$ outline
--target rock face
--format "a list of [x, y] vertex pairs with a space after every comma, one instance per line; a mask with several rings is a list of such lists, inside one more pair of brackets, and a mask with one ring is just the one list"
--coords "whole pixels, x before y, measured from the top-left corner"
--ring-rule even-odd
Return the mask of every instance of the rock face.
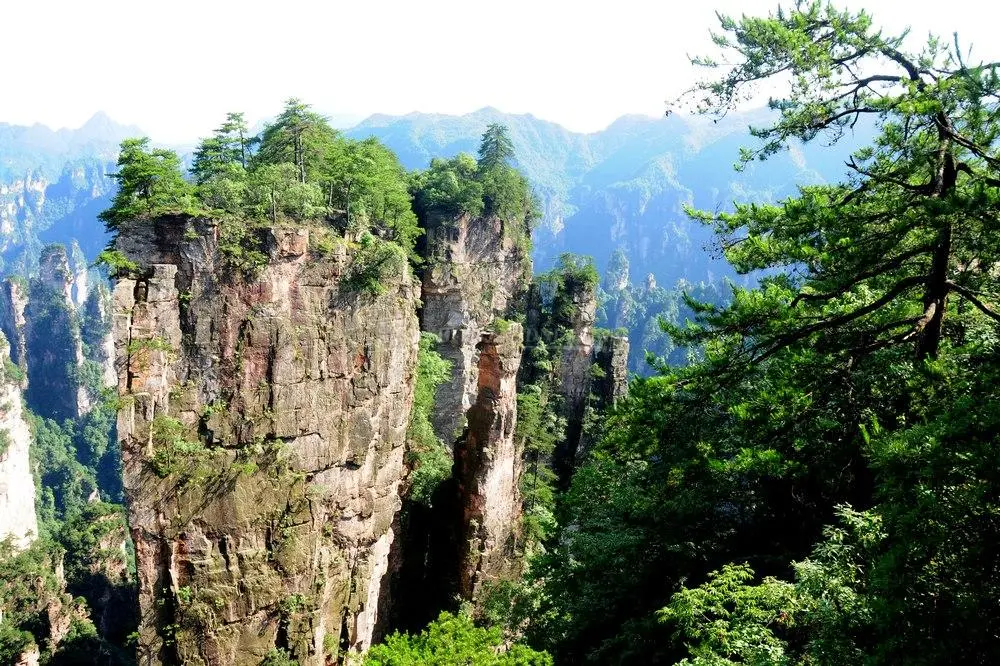
[[39, 275], [30, 282], [28, 302], [24, 310], [26, 325], [25, 341], [29, 382], [26, 397], [29, 407], [39, 415], [58, 420], [77, 417], [89, 411], [92, 402], [87, 391], [77, 380], [74, 372], [83, 365], [84, 359], [77, 312], [73, 296], [74, 277], [65, 248], [59, 244], [43, 248], [39, 261]]
[[515, 437], [517, 402], [516, 380], [523, 350], [523, 332], [520, 324], [512, 323], [501, 332], [484, 333], [477, 349], [479, 353], [477, 399], [468, 414], [468, 426], [464, 437], [455, 446], [455, 469], [461, 510], [458, 566], [458, 591], [464, 598], [476, 600], [485, 583], [494, 582], [511, 573], [517, 559], [515, 555], [516, 537], [521, 510], [520, 482], [523, 452]]
[[478, 217], [464, 216], [430, 225], [427, 232], [427, 256], [429, 267], [424, 274], [422, 296], [423, 304], [421, 329], [439, 336], [438, 352], [452, 363], [452, 377], [438, 387], [432, 421], [436, 433], [449, 447], [464, 428], [466, 413], [476, 400], [478, 388], [478, 346], [483, 332], [493, 324], [497, 317], [504, 315], [530, 273], [530, 260], [504, 230], [504, 223], [496, 216]]
[[553, 469], [563, 487], [567, 486], [576, 462], [582, 443], [584, 418], [590, 389], [592, 357], [594, 345], [593, 329], [597, 304], [595, 288], [586, 286], [571, 293], [573, 315], [567, 340], [562, 347], [558, 373], [559, 391], [564, 400], [563, 407], [566, 420], [566, 439], [558, 445], [553, 455]]
[[27, 368], [26, 335], [26, 322], [24, 313], [28, 301], [27, 286], [22, 280], [15, 278], [6, 278], [0, 285], [0, 328], [8, 341], [11, 360], [23, 370]]
[[[28, 547], [37, 535], [38, 531], [35, 510], [35, 487], [29, 459], [31, 435], [22, 411], [22, 382], [18, 376], [10, 376], [17, 366], [0, 367], [0, 541], [10, 538], [14, 548], [20, 550]], [[7, 361], [8, 343], [0, 335], [0, 361]], [[16, 375], [20, 375], [20, 371], [16, 369]]]
[[623, 336], [609, 336], [600, 342], [595, 353], [595, 363], [601, 371], [600, 375], [593, 383], [592, 391], [597, 398], [601, 408], [607, 408], [612, 407], [628, 393], [628, 362], [630, 346], [628, 338]]
[[417, 345], [416, 291], [408, 273], [395, 277], [381, 297], [352, 292], [343, 280], [353, 259], [343, 247], [324, 257], [310, 251], [308, 229], [280, 229], [269, 232], [267, 264], [256, 278], [227, 269], [217, 249], [217, 227], [210, 221], [177, 219], [132, 224], [121, 232], [117, 247], [143, 268], [140, 277], [119, 279], [114, 289], [114, 331], [120, 394], [126, 398], [117, 423], [124, 457], [124, 481], [137, 560], [140, 595], [139, 663], [259, 664], [272, 649], [282, 648], [303, 665], [321, 665], [346, 651], [366, 649], [379, 630], [380, 605], [400, 499], [405, 434], [410, 416]]
[[117, 385], [117, 374], [114, 363], [115, 357], [114, 341], [111, 332], [112, 305], [110, 292], [104, 283], [97, 283], [89, 292], [82, 307], [81, 338], [88, 351], [89, 357], [101, 367], [101, 384], [108, 389]]

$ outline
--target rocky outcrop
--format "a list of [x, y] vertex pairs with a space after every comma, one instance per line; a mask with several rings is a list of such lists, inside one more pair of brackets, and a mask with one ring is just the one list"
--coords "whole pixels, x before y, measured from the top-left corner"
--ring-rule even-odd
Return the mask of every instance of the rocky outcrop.
[[9, 343], [10, 355], [11, 360], [23, 370], [27, 367], [26, 336], [26, 322], [24, 313], [28, 301], [27, 284], [20, 278], [5, 278], [0, 284], [0, 328]]
[[91, 396], [78, 379], [77, 370], [83, 366], [84, 358], [78, 318], [73, 297], [74, 278], [65, 247], [58, 245], [52, 245], [43, 249], [39, 261], [39, 274], [30, 283], [28, 303], [25, 308], [27, 373], [29, 380], [26, 399], [29, 406], [36, 414], [59, 421], [68, 418], [77, 418], [91, 409]]
[[458, 568], [458, 591], [465, 599], [476, 600], [484, 586], [511, 574], [518, 560], [515, 551], [521, 508], [520, 484], [523, 451], [515, 437], [517, 402], [516, 380], [523, 350], [523, 332], [520, 324], [511, 323], [501, 331], [484, 333], [478, 347], [477, 400], [468, 413], [468, 426], [464, 437], [455, 446], [455, 465], [459, 502], [461, 508]]
[[594, 345], [593, 328], [597, 304], [595, 285], [582, 285], [565, 296], [572, 300], [572, 316], [562, 345], [558, 367], [558, 390], [563, 399], [563, 409], [566, 420], [565, 438], [556, 448], [553, 458], [553, 469], [563, 487], [567, 486], [575, 466], [582, 443], [584, 421], [588, 397], [590, 393], [592, 357]]
[[476, 400], [478, 388], [478, 346], [483, 332], [508, 311], [514, 297], [521, 291], [530, 272], [530, 259], [515, 242], [513, 233], [505, 233], [504, 223], [496, 216], [479, 217], [463, 216], [429, 225], [427, 233], [427, 266], [423, 279], [421, 329], [441, 337], [438, 352], [452, 364], [452, 377], [438, 387], [432, 420], [436, 434], [450, 447], [465, 426], [465, 414]]
[[104, 387], [113, 387], [117, 385], [117, 374], [114, 363], [115, 354], [114, 341], [111, 332], [111, 293], [102, 281], [92, 287], [82, 307], [81, 336], [87, 357], [101, 367], [101, 382]]
[[605, 409], [612, 407], [628, 393], [628, 362], [630, 347], [628, 338], [624, 336], [609, 336], [602, 339], [598, 344], [595, 353], [595, 363], [600, 371], [593, 382], [592, 391], [597, 399], [599, 407]]
[[140, 596], [139, 663], [259, 664], [273, 648], [286, 649], [301, 665], [322, 665], [346, 650], [364, 650], [377, 634], [382, 614], [380, 604], [400, 501], [398, 492], [404, 473], [404, 441], [410, 413], [417, 346], [416, 290], [407, 272], [392, 279], [381, 296], [353, 292], [345, 279], [354, 260], [344, 244], [325, 256], [310, 251], [308, 229], [279, 229], [269, 232], [266, 265], [255, 278], [227, 268], [217, 248], [218, 228], [210, 221], [177, 218], [130, 225], [121, 232], [117, 247], [141, 266], [141, 275], [119, 279], [114, 289], [114, 332], [120, 393], [124, 402], [117, 421], [124, 461], [124, 479], [137, 562]]
[[4, 337], [0, 335], [0, 542], [9, 538], [15, 549], [21, 550], [29, 546], [38, 533], [35, 509], [35, 486], [29, 458], [31, 435], [22, 410], [22, 393], [23, 373], [7, 359], [8, 345]]

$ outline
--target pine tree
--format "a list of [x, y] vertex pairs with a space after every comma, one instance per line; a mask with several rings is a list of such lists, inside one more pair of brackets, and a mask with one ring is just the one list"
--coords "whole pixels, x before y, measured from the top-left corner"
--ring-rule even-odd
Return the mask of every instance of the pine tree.
[[714, 70], [735, 62], [727, 73], [695, 88], [698, 111], [723, 114], [759, 84], [776, 77], [791, 77], [792, 86], [770, 105], [780, 116], [771, 126], [751, 129], [760, 145], [743, 151], [742, 163], [771, 156], [796, 140], [809, 141], [821, 136], [834, 143], [860, 123], [874, 124], [878, 133], [875, 143], [856, 152], [848, 162], [849, 179], [842, 184], [801, 188], [800, 195], [777, 205], [740, 204], [732, 214], [698, 214], [713, 223], [722, 235], [727, 258], [742, 272], [796, 265], [799, 277], [772, 281], [755, 313], [732, 311], [713, 322], [720, 328], [747, 337], [747, 359], [758, 361], [797, 341], [812, 340], [857, 353], [896, 344], [913, 343], [918, 359], [936, 357], [945, 334], [945, 322], [957, 298], [1000, 322], [1000, 312], [990, 304], [1000, 293], [992, 267], [1000, 254], [995, 220], [1000, 216], [1000, 153], [996, 145], [1000, 126], [995, 98], [1000, 91], [999, 64], [968, 64], [958, 45], [931, 38], [919, 52], [904, 48], [905, 34], [888, 35], [874, 27], [870, 16], [800, 0], [793, 9], [762, 18], [722, 19], [722, 33], [714, 37], [723, 54], [693, 61]]
[[324, 117], [310, 110], [311, 106], [294, 97], [286, 101], [285, 108], [275, 121], [267, 126], [261, 134], [259, 151], [256, 157], [259, 162], [267, 164], [291, 163], [295, 165], [300, 183], [316, 179], [323, 169], [325, 156], [336, 136], [336, 132], [329, 125]]
[[509, 136], [509, 131], [506, 126], [498, 123], [490, 123], [482, 137], [478, 153], [478, 165], [480, 172], [488, 172], [509, 167], [514, 154], [514, 148], [513, 143]]

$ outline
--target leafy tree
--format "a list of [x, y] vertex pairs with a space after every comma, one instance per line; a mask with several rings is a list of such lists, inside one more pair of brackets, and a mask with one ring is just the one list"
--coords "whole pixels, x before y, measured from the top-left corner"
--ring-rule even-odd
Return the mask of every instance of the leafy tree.
[[217, 131], [217, 134], [225, 138], [234, 160], [238, 159], [240, 165], [245, 169], [249, 167], [253, 138], [249, 136], [249, 131], [243, 112], [231, 112], [227, 114], [226, 120]]
[[435, 489], [439, 483], [450, 475], [453, 462], [452, 457], [442, 441], [434, 433], [430, 418], [434, 408], [435, 394], [438, 386], [449, 378], [452, 364], [440, 356], [435, 349], [439, 339], [431, 333], [421, 333], [418, 352], [418, 360], [413, 405], [407, 435], [410, 456], [414, 469], [410, 476], [411, 488], [409, 498], [429, 506]]
[[298, 182], [302, 184], [317, 180], [323, 171], [326, 155], [336, 137], [336, 132], [329, 125], [324, 117], [310, 110], [311, 106], [294, 97], [286, 101], [284, 110], [275, 120], [264, 129], [259, 138], [259, 150], [255, 158], [258, 164], [278, 165], [284, 163], [289, 163], [295, 166]]
[[556, 527], [555, 512], [555, 475], [551, 469], [551, 456], [558, 442], [564, 434], [565, 421], [559, 414], [551, 383], [543, 382], [519, 388], [517, 399], [518, 409], [515, 436], [521, 441], [526, 467], [521, 482], [523, 512], [522, 521], [523, 538], [528, 545], [541, 543], [554, 532]]
[[256, 167], [249, 175], [246, 186], [245, 212], [253, 219], [266, 219], [274, 223], [286, 217], [297, 220], [313, 219], [323, 214], [325, 209], [322, 193], [317, 184], [303, 182], [298, 179], [298, 172], [295, 166], [289, 163], [265, 164]]
[[117, 229], [123, 222], [140, 217], [177, 213], [187, 213], [196, 209], [193, 187], [181, 175], [179, 158], [174, 151], [163, 149], [149, 150], [149, 138], [129, 138], [123, 141], [117, 162], [118, 170], [112, 177], [118, 182], [118, 190], [110, 207], [97, 216], [112, 229]]
[[232, 176], [237, 172], [237, 168], [242, 168], [237, 161], [237, 156], [222, 138], [214, 136], [202, 140], [195, 151], [193, 163], [191, 170], [197, 184], [201, 185], [212, 179], [225, 175]]
[[684, 659], [681, 664], [825, 664], [831, 666], [846, 666], [865, 662], [868, 657], [858, 639], [872, 631], [875, 600], [865, 579], [866, 561], [876, 554], [885, 537], [880, 517], [875, 512], [857, 512], [843, 506], [838, 512], [840, 526], [825, 529], [825, 537], [808, 559], [793, 564], [796, 582], [790, 583], [769, 576], [754, 584], [755, 574], [748, 565], [725, 565], [721, 571], [709, 573], [707, 582], [696, 588], [682, 590], [673, 596], [670, 604], [659, 612], [660, 620], [675, 631], [677, 637], [690, 647], [692, 659]]
[[366, 232], [362, 237], [354, 254], [346, 277], [345, 286], [359, 292], [377, 295], [387, 292], [387, 282], [401, 274], [406, 265], [406, 256], [402, 249], [394, 243], [382, 240]]
[[466, 213], [473, 216], [479, 216], [483, 211], [483, 186], [477, 179], [477, 163], [471, 155], [463, 153], [451, 159], [433, 158], [427, 171], [415, 173], [413, 187], [415, 208], [422, 219], [454, 217]]
[[521, 644], [507, 645], [499, 628], [486, 629], [475, 626], [468, 615], [443, 613], [418, 635], [394, 634], [386, 638], [383, 644], [372, 647], [365, 656], [363, 664], [367, 666], [445, 666], [456, 664], [474, 664], [478, 666], [552, 666], [552, 658], [544, 652], [537, 652]]
[[[863, 13], [842, 12], [820, 3], [801, 3], [765, 18], [722, 19], [721, 57], [700, 63], [731, 68], [699, 89], [705, 111], [724, 112], [757, 83], [780, 74], [792, 77], [788, 91], [772, 102], [776, 122], [753, 133], [762, 140], [743, 159], [766, 158], [791, 143], [824, 135], [834, 141], [855, 122], [872, 122], [877, 139], [851, 159], [847, 183], [807, 187], [776, 205], [737, 205], [733, 213], [694, 214], [716, 227], [727, 256], [740, 272], [760, 277], [756, 287], [735, 288], [728, 305], [685, 301], [697, 324], [666, 327], [676, 343], [702, 347], [703, 358], [683, 369], [659, 365], [660, 376], [632, 383], [631, 395], [610, 418], [591, 462], [579, 471], [562, 503], [562, 532], [553, 550], [535, 562], [535, 580], [545, 589], [528, 631], [534, 642], [571, 663], [670, 663], [689, 657], [693, 663], [941, 664], [955, 658], [990, 664], [1000, 651], [990, 599], [1000, 587], [1000, 570], [971, 564], [997, 536], [997, 521], [972, 518], [995, 514], [999, 486], [994, 457], [982, 449], [1000, 408], [989, 389], [997, 371], [996, 252], [996, 65], [967, 65], [957, 48], [932, 38], [922, 52], [908, 52], [902, 35], [887, 36]], [[665, 607], [673, 634], [655, 622], [655, 606]], [[844, 504], [867, 509], [856, 514], [836, 509]], [[840, 520], [851, 529], [828, 528]]]
[[416, 238], [421, 232], [411, 205], [408, 176], [395, 154], [373, 137], [362, 141], [338, 140], [335, 148], [329, 151], [326, 180], [329, 193], [329, 204], [345, 212], [348, 229], [353, 231], [373, 227], [397, 242], [408, 252], [412, 251]]

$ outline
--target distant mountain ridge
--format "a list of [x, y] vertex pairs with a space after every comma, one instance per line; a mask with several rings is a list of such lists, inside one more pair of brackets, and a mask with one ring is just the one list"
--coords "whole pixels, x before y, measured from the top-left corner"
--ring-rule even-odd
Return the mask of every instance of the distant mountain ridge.
[[[630, 260], [631, 280], [639, 282], [651, 273], [660, 285], [671, 286], [681, 279], [693, 282], [733, 275], [727, 264], [710, 253], [712, 234], [684, 214], [684, 205], [713, 209], [728, 207], [734, 201], [772, 201], [791, 193], [796, 185], [839, 178], [843, 172], [840, 153], [803, 146], [739, 173], [732, 170], [740, 146], [748, 143], [747, 124], [766, 121], [766, 111], [734, 114], [719, 122], [676, 115], [660, 118], [626, 114], [599, 132], [580, 133], [528, 114], [508, 114], [489, 107], [464, 115], [413, 113], [401, 116], [376, 114], [344, 132], [356, 139], [374, 135], [394, 150], [407, 169], [425, 168], [432, 158], [474, 151], [488, 123], [507, 124], [517, 151], [517, 165], [526, 172], [541, 200], [545, 217], [536, 234], [535, 270], [545, 270], [565, 251], [593, 256], [603, 273], [614, 250], [623, 249]], [[120, 140], [144, 132], [98, 113], [80, 128], [55, 130], [39, 125], [24, 128], [0, 122], [0, 251], [6, 270], [23, 267], [42, 242], [77, 243], [89, 259], [106, 240], [96, 214], [106, 205], [115, 184], [108, 178]]]
[[63, 243], [68, 247], [80, 268], [95, 257], [107, 240], [103, 225], [97, 219], [97, 214], [107, 206], [114, 191], [114, 182], [107, 176], [113, 169], [120, 143], [124, 138], [143, 134], [136, 126], [119, 124], [103, 113], [97, 113], [79, 128], [54, 130], [38, 124], [27, 127], [0, 123], [0, 260], [4, 272], [26, 273], [33, 269], [42, 246], [49, 243]]
[[600, 132], [578, 133], [528, 114], [507, 114], [489, 107], [461, 116], [413, 113], [402, 116], [374, 115], [345, 132], [355, 138], [375, 136], [394, 150], [407, 168], [424, 168], [433, 157], [448, 157], [461, 152], [474, 152], [485, 126], [493, 122], [507, 124], [516, 149], [518, 167], [524, 170], [542, 201], [545, 219], [536, 235], [536, 271], [550, 267], [562, 251], [592, 255], [603, 273], [614, 250], [622, 248], [629, 257], [633, 281], [652, 273], [660, 284], [672, 285], [681, 279], [694, 282], [733, 274], [729, 266], [710, 252], [712, 232], [687, 218], [685, 205], [711, 209], [728, 208], [735, 201], [774, 201], [792, 193], [797, 185], [840, 179], [843, 174], [842, 160], [860, 137], [848, 137], [843, 151], [816, 150], [813, 145], [798, 146], [762, 164], [751, 164], [743, 173], [733, 170], [741, 146], [749, 143], [748, 125], [767, 121], [767, 111], [734, 114], [720, 121], [674, 115], [662, 118], [625, 115]]

